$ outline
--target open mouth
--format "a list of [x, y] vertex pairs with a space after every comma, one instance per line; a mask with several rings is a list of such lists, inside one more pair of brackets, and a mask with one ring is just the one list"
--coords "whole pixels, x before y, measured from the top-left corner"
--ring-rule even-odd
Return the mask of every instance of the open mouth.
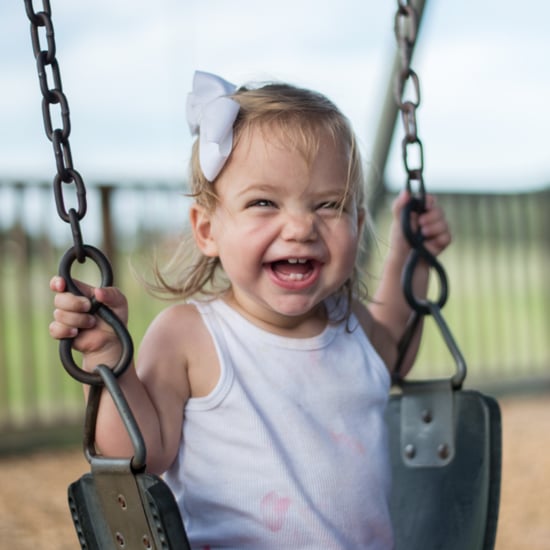
[[310, 278], [315, 274], [319, 265], [317, 261], [304, 258], [287, 258], [289, 259], [275, 261], [270, 264], [272, 272], [276, 278], [282, 281], [297, 282], [307, 281]]

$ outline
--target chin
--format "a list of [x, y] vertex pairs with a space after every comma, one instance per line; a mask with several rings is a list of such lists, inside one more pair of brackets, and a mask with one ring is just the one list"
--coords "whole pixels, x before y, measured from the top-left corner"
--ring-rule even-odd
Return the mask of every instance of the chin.
[[294, 298], [289, 300], [282, 300], [276, 305], [272, 307], [273, 311], [282, 316], [296, 318], [310, 315], [315, 313], [317, 309], [323, 300], [311, 299], [304, 300], [303, 298], [298, 299]]

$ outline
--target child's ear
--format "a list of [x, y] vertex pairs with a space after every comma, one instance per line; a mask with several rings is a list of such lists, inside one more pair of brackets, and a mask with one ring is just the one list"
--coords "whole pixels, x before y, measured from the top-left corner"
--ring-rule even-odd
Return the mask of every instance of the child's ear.
[[217, 244], [212, 234], [211, 219], [211, 214], [202, 206], [196, 203], [191, 206], [190, 213], [190, 223], [195, 241], [199, 249], [205, 256], [214, 257], [218, 256], [218, 249]]

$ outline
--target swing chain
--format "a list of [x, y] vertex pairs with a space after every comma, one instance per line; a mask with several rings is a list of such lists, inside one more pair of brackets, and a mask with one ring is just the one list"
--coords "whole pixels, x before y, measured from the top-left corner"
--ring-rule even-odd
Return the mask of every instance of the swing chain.
[[[77, 215], [77, 223], [85, 216], [87, 208], [85, 187], [81, 176], [74, 168], [69, 138], [71, 129], [69, 108], [67, 98], [63, 91], [61, 75], [56, 56], [56, 46], [49, 0], [42, 0], [43, 10], [35, 13], [32, 0], [25, 0], [25, 6], [28, 17], [31, 23], [31, 35], [33, 51], [36, 60], [39, 83], [42, 96], [42, 110], [45, 132], [53, 147], [57, 171], [54, 182], [55, 197], [58, 214], [62, 220], [73, 225], [69, 213], [66, 208], [63, 194], [62, 183], [75, 185], [78, 207], [75, 211]], [[58, 106], [62, 127], [53, 129], [53, 117], [52, 110], [54, 105]], [[47, 49], [42, 49], [40, 31], [41, 27], [45, 30]], [[50, 87], [50, 77], [54, 87]]]
[[[418, 18], [417, 13], [410, 0], [398, 0], [398, 7], [395, 17], [395, 23], [394, 28], [401, 60], [401, 69], [398, 74], [395, 83], [396, 104], [400, 110], [405, 133], [402, 143], [402, 156], [407, 176], [406, 188], [411, 194], [415, 183], [417, 188], [417, 195], [424, 209], [426, 194], [423, 175], [424, 161], [423, 146], [417, 132], [416, 111], [421, 102], [419, 77], [411, 67], [411, 60], [418, 32]], [[407, 97], [406, 92], [407, 87], [412, 88], [412, 97]], [[409, 159], [416, 156], [416, 165]]]
[[[424, 155], [422, 142], [418, 136], [416, 112], [421, 102], [419, 77], [411, 67], [412, 56], [418, 34], [419, 17], [412, 0], [398, 0], [394, 27], [401, 63], [401, 68], [395, 81], [396, 104], [400, 111], [404, 130], [402, 145], [403, 164], [407, 175], [406, 188], [412, 197], [402, 210], [401, 217], [401, 225], [405, 236], [411, 247], [411, 252], [403, 269], [402, 282], [404, 296], [413, 311], [410, 322], [399, 344], [399, 353], [394, 372], [395, 382], [401, 382], [400, 369], [410, 344], [423, 316], [432, 315], [455, 362], [456, 372], [451, 381], [454, 388], [460, 388], [466, 375], [466, 365], [452, 334], [441, 314], [441, 310], [448, 299], [448, 282], [445, 269], [435, 256], [425, 248], [422, 235], [419, 229], [413, 228], [412, 219], [413, 213], [418, 215], [426, 211], [426, 191], [424, 181]], [[413, 292], [413, 283], [414, 273], [420, 261], [426, 262], [438, 278], [439, 286], [439, 295], [436, 300], [418, 298]], [[416, 166], [410, 159], [414, 154], [416, 158]], [[412, 94], [408, 98], [407, 91], [410, 87]]]
[[[411, 0], [398, 0], [398, 6], [395, 18], [395, 31], [401, 62], [401, 68], [396, 77], [396, 103], [401, 112], [404, 131], [402, 142], [403, 162], [407, 176], [406, 188], [412, 197], [402, 210], [401, 223], [404, 234], [412, 249], [403, 272], [403, 290], [406, 300], [414, 311], [420, 315], [431, 315], [434, 304], [439, 309], [443, 307], [448, 297], [448, 288], [446, 272], [435, 256], [425, 248], [420, 230], [412, 227], [412, 214], [422, 214], [426, 209], [426, 192], [423, 173], [424, 165], [423, 147], [417, 131], [416, 109], [421, 105], [419, 76], [411, 67], [411, 60], [418, 33], [419, 18]], [[422, 259], [434, 270], [439, 280], [439, 298], [431, 303], [426, 299], [420, 299], [415, 296], [413, 290], [413, 277], [416, 267]], [[416, 147], [417, 163], [415, 167], [411, 167], [408, 154]], [[412, 99], [405, 94], [407, 86], [413, 87]], [[413, 194], [413, 182], [417, 183], [417, 190]]]
[[[75, 260], [83, 264], [88, 257], [99, 269], [101, 278], [101, 286], [112, 286], [112, 270], [109, 261], [101, 251], [94, 247], [84, 244], [80, 223], [87, 213], [86, 189], [82, 176], [74, 167], [69, 139], [71, 130], [70, 113], [67, 97], [63, 91], [61, 75], [56, 55], [56, 44], [49, 0], [42, 0], [42, 11], [34, 11], [33, 0], [24, 0], [26, 13], [29, 20], [33, 52], [36, 60], [39, 84], [42, 95], [42, 112], [45, 132], [53, 147], [56, 166], [56, 172], [53, 182], [53, 189], [57, 212], [61, 219], [70, 225], [74, 244], [65, 254], [60, 262], [59, 273], [65, 280], [68, 290], [75, 294], [84, 295], [71, 276], [71, 268]], [[112, 369], [115, 376], [122, 374], [131, 364], [133, 353], [133, 343], [125, 326], [106, 305], [95, 302], [93, 298], [91, 313], [96, 313], [112, 327], [121, 344], [121, 355], [117, 363]], [[84, 372], [75, 362], [71, 353], [73, 338], [60, 340], [60, 355], [63, 366], [71, 376], [83, 383], [94, 385], [103, 385], [100, 374]], [[66, 208], [64, 185], [73, 184], [77, 207]], [[54, 106], [57, 106], [61, 127], [54, 129], [53, 116]], [[45, 41], [46, 49], [41, 46]]]

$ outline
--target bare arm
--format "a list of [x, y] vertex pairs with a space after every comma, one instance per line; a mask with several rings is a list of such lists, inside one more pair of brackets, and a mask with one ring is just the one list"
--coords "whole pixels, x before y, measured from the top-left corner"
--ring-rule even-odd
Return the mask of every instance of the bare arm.
[[[381, 326], [378, 330], [380, 337], [374, 339], [373, 343], [377, 349], [390, 346], [391, 353], [386, 350], [383, 354], [392, 360], [387, 366], [393, 370], [397, 356], [397, 346], [405, 331], [412, 314], [412, 310], [404, 297], [401, 285], [401, 275], [410, 251], [410, 247], [401, 229], [400, 216], [403, 208], [409, 199], [408, 193], [401, 193], [395, 201], [392, 208], [393, 218], [390, 240], [390, 251], [384, 267], [380, 284], [374, 296], [373, 303], [369, 305], [369, 310], [375, 322]], [[451, 235], [443, 211], [437, 204], [433, 196], [428, 195], [426, 202], [427, 211], [420, 215], [414, 214], [413, 225], [420, 227], [425, 240], [424, 245], [434, 256], [439, 254], [451, 243]], [[413, 277], [413, 293], [418, 298], [426, 298], [428, 291], [429, 266], [421, 259], [417, 264]], [[413, 337], [400, 371], [403, 376], [411, 369], [418, 351], [422, 329], [421, 325]]]
[[[181, 320], [177, 324], [175, 312], [169, 308], [159, 316], [151, 326], [142, 344], [137, 369], [132, 366], [119, 378], [120, 385], [144, 437], [147, 450], [147, 466], [150, 471], [160, 473], [167, 469], [175, 457], [179, 443], [183, 418], [183, 409], [189, 395], [189, 385], [187, 381], [185, 358], [182, 345]], [[55, 276], [50, 285], [56, 293], [54, 319], [50, 326], [50, 334], [55, 338], [74, 337], [73, 347], [83, 355], [83, 368], [90, 372], [99, 364], [114, 365], [120, 354], [120, 344], [108, 325], [95, 316], [89, 314], [90, 302], [87, 298], [75, 296], [65, 291], [65, 281]], [[132, 456], [133, 451], [129, 438], [114, 404], [108, 393], [103, 392], [98, 413], [96, 441], [100, 452], [107, 456]], [[117, 288], [94, 288], [79, 284], [82, 291], [88, 296], [94, 294], [97, 300], [109, 306], [126, 324], [127, 318], [126, 300]]]

